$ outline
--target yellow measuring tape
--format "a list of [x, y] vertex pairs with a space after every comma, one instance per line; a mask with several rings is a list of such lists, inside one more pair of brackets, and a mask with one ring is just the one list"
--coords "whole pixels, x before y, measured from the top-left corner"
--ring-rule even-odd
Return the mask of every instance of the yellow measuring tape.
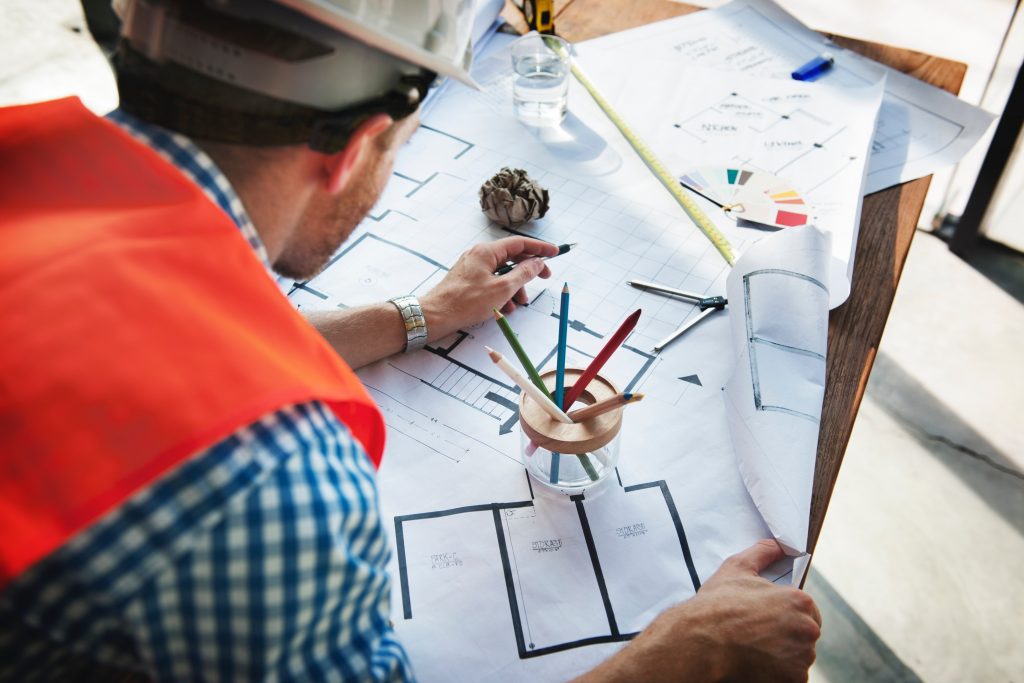
[[644, 142], [628, 125], [590, 81], [575, 62], [565, 53], [565, 49], [554, 41], [550, 41], [548, 46], [570, 61], [572, 74], [589, 93], [598, 105], [633, 148], [655, 176], [676, 200], [690, 219], [705, 235], [730, 266], [735, 262], [731, 246], [726, 238]]

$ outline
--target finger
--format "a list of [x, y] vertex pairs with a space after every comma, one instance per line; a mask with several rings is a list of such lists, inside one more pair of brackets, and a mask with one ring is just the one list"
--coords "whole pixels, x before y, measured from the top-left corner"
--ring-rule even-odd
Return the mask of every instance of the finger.
[[783, 558], [785, 554], [780, 545], [773, 538], [759, 541], [745, 550], [729, 558], [723, 565], [723, 569], [730, 568], [745, 573], [756, 575], [773, 563]]
[[500, 310], [503, 315], [507, 315], [513, 312], [517, 307], [513, 301], [510, 300], [502, 306]]
[[511, 293], [520, 290], [530, 281], [543, 271], [545, 267], [544, 262], [537, 258], [531, 258], [520, 263], [509, 273], [502, 277], [509, 290], [511, 299]]
[[[545, 263], [540, 271], [537, 276], [543, 279], [549, 278], [552, 274], [550, 269]], [[524, 260], [537, 257], [531, 256], [527, 256]], [[518, 267], [518, 265], [521, 261], [515, 263], [516, 267]]]
[[495, 251], [497, 257], [501, 260], [517, 260], [516, 257], [545, 256], [550, 257], [558, 254], [558, 245], [531, 238], [520, 236], [512, 236], [495, 241], [490, 245]]
[[512, 297], [513, 302], [518, 305], [525, 305], [529, 302], [527, 294], [524, 288], [520, 288]]

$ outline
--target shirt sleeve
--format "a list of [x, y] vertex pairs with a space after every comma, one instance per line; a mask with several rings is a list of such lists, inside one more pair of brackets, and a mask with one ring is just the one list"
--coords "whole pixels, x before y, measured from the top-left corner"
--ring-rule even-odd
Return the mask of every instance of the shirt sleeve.
[[232, 499], [219, 523], [198, 531], [188, 551], [142, 586], [126, 607], [141, 659], [159, 680], [412, 680], [412, 672], [406, 653], [396, 640], [389, 619], [390, 586], [386, 570], [390, 552], [380, 516], [373, 468], [359, 444], [324, 405], [312, 403], [281, 411], [251, 426], [245, 448], [270, 450], [280, 464], [246, 494]]

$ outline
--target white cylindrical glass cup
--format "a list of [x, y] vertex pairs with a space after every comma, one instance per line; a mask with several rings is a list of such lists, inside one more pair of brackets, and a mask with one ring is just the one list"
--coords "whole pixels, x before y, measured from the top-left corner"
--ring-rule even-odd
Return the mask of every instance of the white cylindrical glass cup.
[[531, 32], [516, 40], [511, 47], [511, 56], [514, 73], [513, 90], [513, 104], [516, 117], [523, 124], [535, 127], [558, 126], [566, 115], [570, 67], [569, 60], [571, 45], [561, 38]]
[[[524, 394], [520, 398], [521, 452], [529, 474], [541, 487], [570, 496], [597, 490], [613, 473], [619, 461], [621, 427], [623, 412], [621, 407], [585, 421], [573, 424], [563, 424], [554, 419]], [[619, 393], [611, 382], [598, 375], [591, 382], [578, 400], [577, 405], [594, 403]], [[583, 371], [577, 369], [565, 369], [566, 392]], [[549, 389], [554, 386], [554, 371], [541, 374]]]

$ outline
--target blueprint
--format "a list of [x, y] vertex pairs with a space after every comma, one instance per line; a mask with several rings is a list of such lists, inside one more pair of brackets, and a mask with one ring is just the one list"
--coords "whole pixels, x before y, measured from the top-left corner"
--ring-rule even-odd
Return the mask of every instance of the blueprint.
[[977, 141], [995, 117], [990, 114], [932, 86], [844, 49], [802, 24], [770, 0], [735, 0], [718, 8], [695, 13], [592, 40], [577, 46], [581, 58], [608, 99], [618, 103], [618, 93], [636, 74], [636, 70], [617, 68], [619, 64], [632, 63], [639, 52], [646, 57], [676, 64], [663, 73], [670, 77], [693, 65], [742, 72], [758, 77], [790, 80], [790, 72], [826, 51], [835, 58], [835, 66], [817, 82], [854, 88], [872, 85], [883, 73], [886, 78], [885, 93], [878, 119], [864, 192], [871, 193], [910, 179], [922, 177], [959, 160]]
[[[691, 223], [584, 94], [570, 93], [570, 112], [563, 127], [531, 133], [512, 119], [511, 103], [452, 84], [398, 158], [386, 193], [319, 276], [292, 285], [290, 297], [302, 309], [344, 308], [401, 294], [427, 292], [470, 245], [509, 235], [481, 214], [477, 197], [478, 186], [502, 166], [523, 167], [551, 193], [551, 208], [544, 218], [520, 228], [521, 233], [577, 247], [548, 263], [554, 278], [529, 285], [530, 303], [507, 317], [540, 371], [554, 367], [558, 292], [565, 281], [572, 287], [567, 366], [584, 367], [629, 313], [643, 309], [638, 325], [601, 373], [622, 390], [642, 391], [647, 398], [624, 415], [619, 466], [600, 486], [572, 498], [543, 491], [527, 477], [517, 416], [518, 392], [486, 356], [484, 345], [507, 352], [507, 343], [492, 320], [458, 332], [416, 353], [385, 359], [358, 373], [384, 414], [389, 438], [379, 477], [383, 515], [391, 530], [392, 620], [420, 678], [426, 681], [563, 680], [584, 672], [617, 650], [667, 607], [691, 597], [727, 557], [772, 534], [743, 481], [721, 390], [736, 368], [730, 333], [730, 312], [709, 317], [657, 355], [653, 345], [700, 310], [695, 305], [630, 288], [625, 281], [638, 278], [708, 295], [725, 294], [729, 269], [717, 251]], [[501, 81], [501, 35], [493, 55], [484, 55], [474, 75], [481, 83]], [[740, 254], [756, 240], [778, 237], [726, 223], [722, 229]], [[790, 558], [764, 572], [770, 580], [787, 583], [800, 579]]]
[[[765, 171], [783, 179], [811, 206], [810, 222], [832, 236], [833, 260], [830, 270], [830, 306], [834, 308], [847, 299], [853, 270], [856, 239], [859, 230], [862, 188], [876, 119], [884, 88], [884, 78], [866, 87], [839, 88], [827, 84], [757, 78], [748, 74], [693, 67], [685, 70], [675, 79], [676, 87], [667, 88], [664, 75], [672, 68], [656, 60], [636, 60], [636, 73], [621, 93], [618, 109], [678, 176], [700, 164]], [[721, 222], [723, 213], [717, 209], [711, 213]]]

